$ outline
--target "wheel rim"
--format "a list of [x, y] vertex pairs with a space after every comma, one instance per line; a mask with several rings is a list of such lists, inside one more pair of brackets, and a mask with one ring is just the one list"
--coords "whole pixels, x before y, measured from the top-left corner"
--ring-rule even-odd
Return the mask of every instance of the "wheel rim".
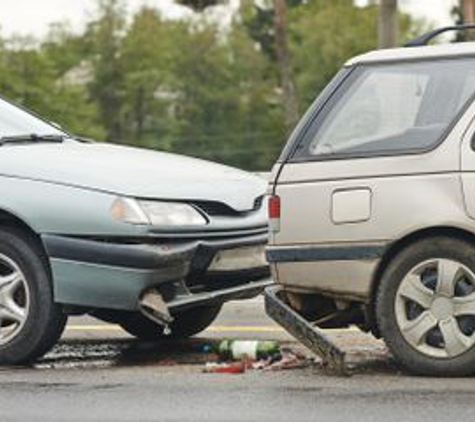
[[472, 347], [475, 342], [475, 275], [468, 267], [461, 263], [450, 259], [432, 259], [419, 264], [407, 273], [396, 292], [395, 312], [397, 324], [405, 340], [415, 349], [427, 356], [441, 358], [453, 358], [462, 354]]
[[30, 294], [27, 282], [23, 273], [15, 262], [7, 256], [0, 254], [0, 345], [4, 345], [16, 337], [23, 327], [27, 319], [30, 301]]

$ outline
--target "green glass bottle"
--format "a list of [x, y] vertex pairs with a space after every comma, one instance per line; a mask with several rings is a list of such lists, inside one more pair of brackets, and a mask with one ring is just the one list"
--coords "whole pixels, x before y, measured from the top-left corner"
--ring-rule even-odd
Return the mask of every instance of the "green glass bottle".
[[257, 360], [264, 359], [277, 354], [280, 353], [280, 348], [279, 343], [274, 341], [240, 340], [224, 340], [218, 345], [217, 352], [221, 359], [226, 360], [241, 360], [247, 358], [253, 360]]

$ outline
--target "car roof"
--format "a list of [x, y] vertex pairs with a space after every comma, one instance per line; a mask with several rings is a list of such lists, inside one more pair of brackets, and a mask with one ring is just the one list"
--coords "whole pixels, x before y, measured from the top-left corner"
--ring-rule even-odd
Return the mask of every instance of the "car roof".
[[375, 50], [352, 58], [346, 62], [345, 66], [353, 66], [359, 64], [378, 62], [384, 62], [421, 59], [436, 58], [448, 58], [460, 56], [475, 56], [475, 42], [462, 42], [458, 43], [454, 43], [416, 47], [410, 47]]

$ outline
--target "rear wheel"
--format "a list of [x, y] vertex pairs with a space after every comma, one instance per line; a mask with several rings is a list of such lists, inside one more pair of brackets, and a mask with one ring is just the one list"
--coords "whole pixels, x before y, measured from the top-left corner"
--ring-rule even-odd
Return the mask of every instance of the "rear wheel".
[[156, 340], [162, 338], [186, 338], [194, 335], [204, 330], [215, 320], [221, 309], [221, 305], [216, 306], [200, 307], [188, 309], [174, 315], [174, 320], [169, 327], [171, 331], [170, 335], [165, 336], [163, 327], [162, 327], [139, 313], [131, 313], [126, 315], [122, 315], [118, 322], [121, 327], [130, 334], [138, 338], [146, 340]]
[[469, 243], [462, 240], [441, 237], [419, 241], [398, 254], [383, 275], [378, 291], [376, 309], [378, 325], [382, 335], [394, 356], [411, 372], [424, 375], [461, 376], [475, 373], [475, 248]]
[[59, 305], [54, 303], [52, 287], [48, 269], [44, 258], [39, 247], [29, 237], [18, 230], [8, 229], [0, 229], [0, 364], [7, 365], [28, 363], [41, 356], [51, 349], [60, 337], [65, 325], [67, 317], [63, 313]]

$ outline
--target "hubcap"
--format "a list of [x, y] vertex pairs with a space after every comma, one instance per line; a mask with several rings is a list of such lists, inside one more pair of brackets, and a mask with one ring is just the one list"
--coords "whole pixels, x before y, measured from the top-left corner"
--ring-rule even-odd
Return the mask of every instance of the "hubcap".
[[445, 297], [436, 297], [432, 302], [430, 307], [430, 311], [435, 318], [439, 321], [441, 321], [454, 316], [454, 307], [452, 299]]
[[422, 263], [413, 268], [404, 278], [399, 287], [396, 294], [395, 310], [396, 320], [402, 335], [409, 344], [420, 352], [431, 357], [446, 358], [452, 358], [462, 354], [475, 344], [475, 274], [466, 266], [456, 261], [448, 259], [434, 259]]
[[27, 319], [30, 299], [29, 289], [24, 276], [18, 265], [11, 259], [4, 255], [0, 254], [0, 345], [8, 343], [19, 333]]

